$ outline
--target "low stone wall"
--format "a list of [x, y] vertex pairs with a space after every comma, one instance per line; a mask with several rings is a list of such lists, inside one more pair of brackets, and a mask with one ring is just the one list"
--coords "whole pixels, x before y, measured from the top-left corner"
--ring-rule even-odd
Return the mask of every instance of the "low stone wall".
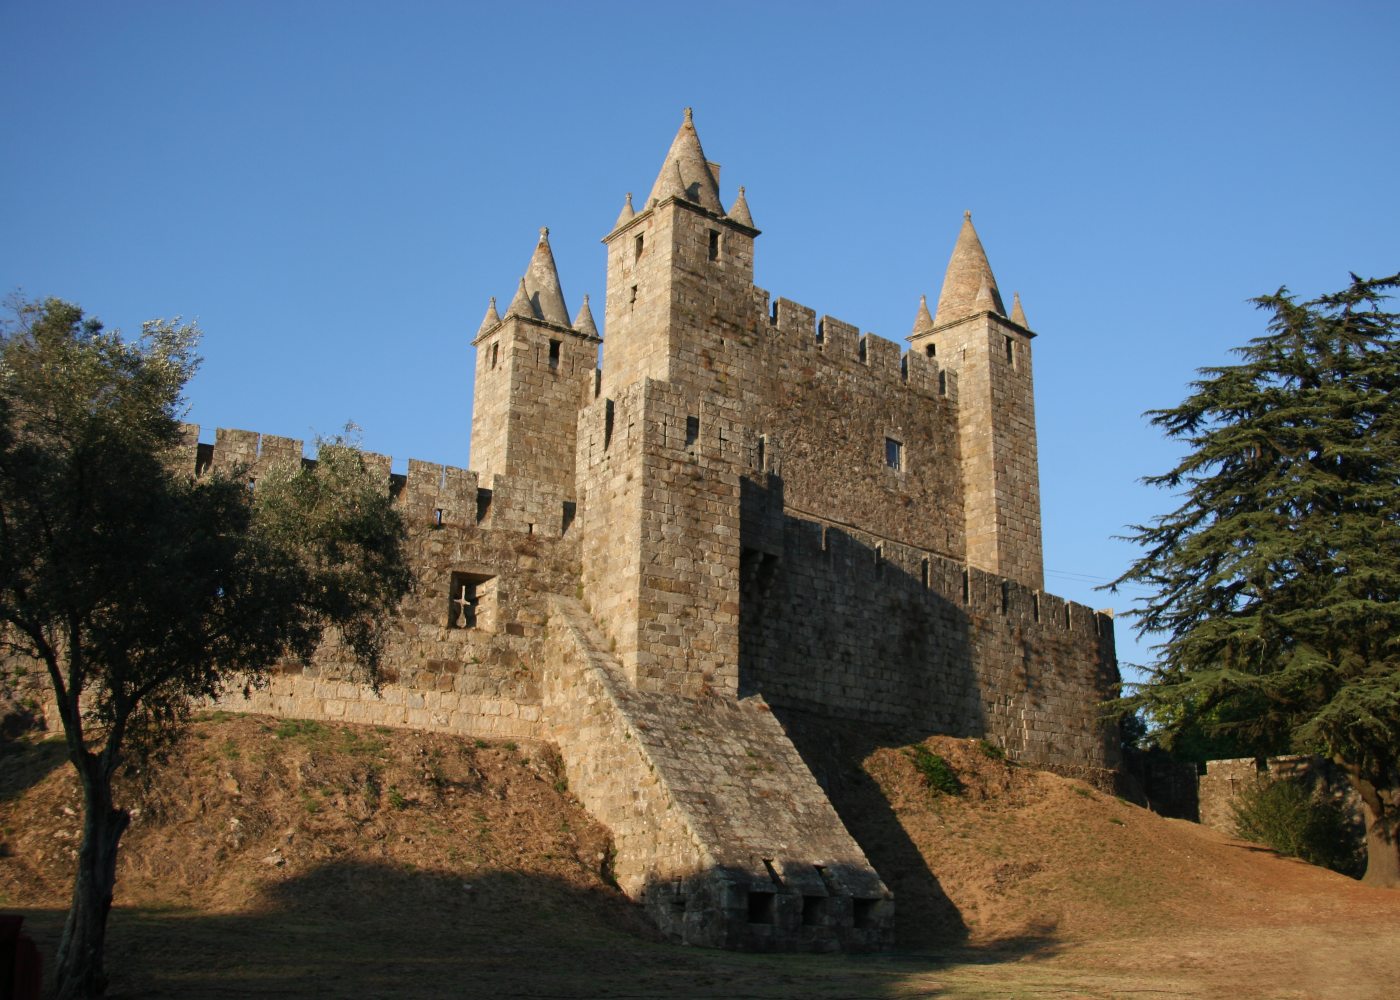
[[1244, 791], [1261, 783], [1292, 779], [1305, 781], [1317, 796], [1337, 803], [1353, 820], [1359, 832], [1364, 830], [1363, 809], [1359, 798], [1338, 768], [1323, 758], [1297, 755], [1266, 758], [1261, 769], [1255, 758], [1223, 759], [1208, 762], [1204, 773], [1199, 776], [1197, 792], [1201, 824], [1231, 836], [1236, 835], [1233, 806]]

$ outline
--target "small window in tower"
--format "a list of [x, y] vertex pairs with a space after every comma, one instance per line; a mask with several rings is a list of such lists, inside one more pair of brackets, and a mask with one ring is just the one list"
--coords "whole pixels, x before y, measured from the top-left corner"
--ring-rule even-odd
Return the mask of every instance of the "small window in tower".
[[885, 441], [885, 459], [887, 467], [899, 471], [903, 471], [903, 446], [901, 442], [895, 439], [887, 437]]
[[762, 435], [758, 438], [757, 447], [757, 469], [761, 472], [765, 470], [767, 435]]
[[638, 290], [638, 286], [632, 285], [630, 290], [629, 307], [634, 306], [637, 299]]
[[490, 353], [490, 366], [492, 369], [496, 368], [498, 363], [499, 345], [498, 343], [492, 343]]
[[550, 340], [549, 345], [549, 368], [556, 369], [559, 367], [560, 353], [562, 342], [558, 340]]
[[720, 242], [721, 236], [718, 230], [709, 230], [709, 237], [708, 256], [711, 261], [715, 261], [719, 259], [720, 255]]
[[936, 346], [933, 342], [926, 345], [926, 356], [930, 358], [936, 357]]
[[1004, 337], [1006, 359], [1008, 363], [1014, 366], [1015, 360], [1013, 339], [1009, 336]]
[[693, 447], [698, 439], [700, 424], [699, 418], [695, 416], [687, 416], [686, 421], [685, 446], [687, 448]]
[[635, 236], [634, 247], [634, 259], [638, 259], [642, 256], [644, 248], [644, 234], [639, 234]]

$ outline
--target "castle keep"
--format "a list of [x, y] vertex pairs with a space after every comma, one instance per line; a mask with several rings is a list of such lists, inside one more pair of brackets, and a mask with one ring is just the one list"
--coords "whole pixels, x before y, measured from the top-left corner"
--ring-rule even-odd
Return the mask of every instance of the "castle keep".
[[[607, 236], [603, 341], [587, 299], [571, 318], [545, 230], [506, 309], [492, 303], [476, 336], [470, 471], [412, 460], [404, 477], [374, 456], [409, 525], [416, 581], [386, 655], [389, 677], [379, 694], [351, 681], [349, 656], [329, 640], [311, 665], [287, 664], [267, 689], [229, 700], [229, 707], [555, 743], [574, 794], [615, 836], [615, 877], [670, 936], [691, 944], [744, 948], [877, 948], [891, 944], [894, 900], [789, 737], [791, 719], [838, 719], [916, 738], [935, 732], [990, 739], [1018, 759], [1095, 779], [1117, 767], [1116, 734], [1097, 709], [1118, 685], [1111, 619], [1044, 593], [1030, 330], [1018, 300], [1008, 314], [970, 216], [964, 218], [934, 311], [920, 301], [907, 348], [754, 286], [757, 229], [742, 187], [725, 203], [688, 111], [648, 195], [627, 201]], [[301, 442], [223, 429], [209, 446], [190, 430], [192, 468], [300, 460]]]

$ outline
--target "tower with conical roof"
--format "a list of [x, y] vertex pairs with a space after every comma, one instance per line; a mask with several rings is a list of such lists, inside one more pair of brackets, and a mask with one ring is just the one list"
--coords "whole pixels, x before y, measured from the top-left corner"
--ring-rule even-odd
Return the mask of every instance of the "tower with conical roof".
[[912, 349], [934, 359], [942, 367], [957, 374], [959, 388], [958, 431], [961, 451], [967, 562], [971, 565], [1014, 580], [1036, 591], [1044, 587], [1038, 466], [1031, 357], [1032, 332], [1027, 328], [1018, 296], [1009, 319], [981, 241], [967, 211], [946, 271], [933, 317], [922, 300], [910, 339]]
[[634, 206], [630, 193], [614, 228], [603, 240], [607, 248], [607, 288], [604, 325], [608, 333], [603, 386], [618, 388], [648, 377], [697, 391], [734, 391], [732, 348], [740, 338], [753, 337], [755, 320], [753, 281], [754, 238], [758, 235], [742, 188], [728, 212], [721, 203], [718, 164], [707, 161], [689, 108], [665, 157], [649, 195], [641, 206]]
[[477, 347], [471, 435], [471, 462], [485, 486], [496, 475], [518, 476], [552, 486], [571, 498], [575, 490], [575, 449], [577, 414], [594, 377], [600, 340], [586, 301], [575, 323], [570, 321], [546, 229], [542, 229], [534, 252], [503, 317], [499, 314], [494, 297], [473, 343]]

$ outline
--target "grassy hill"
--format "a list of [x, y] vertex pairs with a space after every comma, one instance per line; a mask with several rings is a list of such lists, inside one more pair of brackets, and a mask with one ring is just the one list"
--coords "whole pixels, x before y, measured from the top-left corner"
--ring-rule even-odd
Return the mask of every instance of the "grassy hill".
[[[464, 740], [429, 734], [218, 714], [197, 723], [152, 775], [126, 777], [122, 790], [137, 812], [124, 844], [108, 954], [113, 996], [692, 997], [1389, 997], [1400, 976], [1400, 893], [1374, 889], [1183, 822], [1166, 820], [1072, 780], [1010, 764], [979, 742], [935, 737], [922, 745], [948, 763], [959, 793], [934, 792], [913, 748], [884, 745], [864, 729], [795, 720], [790, 725], [847, 823], [898, 896], [900, 951], [884, 956], [754, 956], [679, 948], [657, 941], [640, 915], [609, 883], [609, 837], [569, 796], [550, 747]], [[59, 742], [0, 743], [0, 908], [27, 914], [27, 926], [51, 957], [66, 902], [77, 829], [77, 791]]]

